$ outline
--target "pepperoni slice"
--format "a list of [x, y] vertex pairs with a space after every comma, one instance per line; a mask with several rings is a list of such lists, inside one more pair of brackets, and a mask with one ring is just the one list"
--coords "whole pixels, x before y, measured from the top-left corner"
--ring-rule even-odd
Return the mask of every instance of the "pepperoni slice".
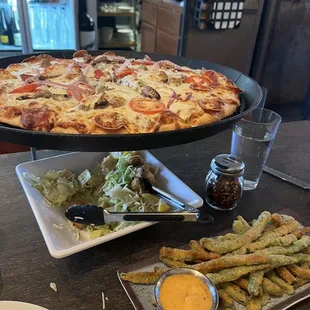
[[50, 112], [47, 108], [43, 107], [38, 108], [28, 109], [27, 109], [22, 112], [21, 119], [21, 124], [27, 129], [32, 129], [36, 128], [48, 131], [49, 130], [51, 129], [50, 116]]
[[225, 104], [222, 100], [218, 99], [208, 99], [206, 100], [199, 100], [198, 103], [201, 108], [205, 111], [211, 111], [218, 112], [222, 111]]
[[120, 113], [107, 111], [105, 112], [95, 116], [94, 121], [97, 126], [104, 129], [109, 130], [116, 130], [121, 128], [124, 127], [124, 119]]
[[171, 111], [167, 110], [161, 113], [159, 122], [162, 124], [169, 124], [173, 123], [177, 121], [184, 122], [179, 116]]
[[94, 73], [95, 74], [95, 78], [98, 79], [99, 79], [103, 76], [105, 76], [105, 73], [102, 71], [98, 69], [96, 69]]
[[116, 54], [115, 53], [111, 51], [108, 51], [102, 54], [105, 56], [116, 56]]
[[199, 91], [209, 91], [212, 89], [210, 88], [212, 87], [208, 86], [198, 83], [193, 83], [195, 84], [191, 84], [190, 87], [191, 89]]
[[231, 87], [227, 87], [226, 89], [232, 92], [237, 95], [238, 95], [244, 91], [235, 86], [229, 86]]
[[154, 114], [159, 113], [165, 110], [166, 106], [160, 101], [155, 99], [141, 98], [133, 98], [129, 103], [129, 107], [134, 111], [139, 113], [148, 114]]
[[186, 77], [187, 78], [183, 81], [186, 83], [191, 84], [195, 83], [199, 81], [199, 77], [194, 75], [190, 76]]
[[201, 84], [209, 84], [208, 80], [205, 78], [201, 76], [195, 75], [194, 75], [187, 77], [184, 81], [185, 83], [192, 84], [196, 84], [194, 83]]
[[76, 51], [73, 55], [73, 58], [78, 57], [83, 57], [87, 55], [88, 55], [88, 51], [86, 50], [80, 50]]
[[207, 70], [203, 73], [203, 77], [209, 81], [212, 85], [214, 85], [218, 83], [218, 75], [215, 71], [211, 70]]

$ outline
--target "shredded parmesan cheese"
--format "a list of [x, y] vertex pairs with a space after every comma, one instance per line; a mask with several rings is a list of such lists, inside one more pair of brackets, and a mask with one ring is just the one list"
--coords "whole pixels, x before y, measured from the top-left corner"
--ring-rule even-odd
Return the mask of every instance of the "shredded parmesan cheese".
[[76, 240], [79, 240], [80, 239], [80, 235], [79, 231], [76, 231], [75, 234]]
[[53, 225], [54, 227], [60, 230], [66, 230], [66, 229], [63, 224], [58, 224], [60, 225], [54, 224]]
[[105, 310], [106, 306], [105, 308], [105, 299], [106, 301], [104, 293], [102, 291], [102, 306], [103, 310]]
[[50, 288], [56, 292], [58, 291], [57, 286], [54, 282], [51, 282], [50, 284]]

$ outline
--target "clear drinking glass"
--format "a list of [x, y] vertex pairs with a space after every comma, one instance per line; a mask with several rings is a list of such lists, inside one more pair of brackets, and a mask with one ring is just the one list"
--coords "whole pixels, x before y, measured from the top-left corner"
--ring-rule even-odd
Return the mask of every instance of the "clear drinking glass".
[[262, 171], [264, 165], [267, 159], [278, 129], [279, 125], [281, 122], [281, 117], [276, 113], [270, 110], [257, 108], [252, 111], [234, 125], [232, 136], [231, 153], [232, 154], [240, 158], [245, 164], [244, 177], [244, 190], [252, 190], [256, 188], [258, 184]]

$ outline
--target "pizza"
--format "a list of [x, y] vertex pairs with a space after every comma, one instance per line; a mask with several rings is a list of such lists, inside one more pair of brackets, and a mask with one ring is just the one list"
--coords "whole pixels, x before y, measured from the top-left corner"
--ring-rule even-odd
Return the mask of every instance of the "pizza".
[[0, 69], [0, 122], [16, 127], [28, 130], [70, 134], [134, 134], [176, 130], [215, 123], [234, 114], [240, 105], [239, 94], [241, 90], [230, 80], [222, 74], [205, 68], [195, 70], [190, 68], [178, 65], [168, 60], [153, 61], [150, 57], [146, 56], [142, 59], [131, 59], [117, 55], [113, 52], [106, 52], [98, 56], [93, 56], [83, 49], [74, 53], [72, 59], [55, 58], [50, 55], [44, 54], [32, 56], [19, 63], [9, 65], [6, 69]]

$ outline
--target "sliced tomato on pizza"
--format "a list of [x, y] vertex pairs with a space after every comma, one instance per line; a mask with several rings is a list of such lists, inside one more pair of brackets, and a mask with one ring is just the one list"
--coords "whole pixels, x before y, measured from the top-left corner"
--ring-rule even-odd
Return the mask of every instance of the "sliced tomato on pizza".
[[166, 106], [160, 101], [155, 99], [143, 98], [138, 98], [140, 97], [132, 99], [129, 103], [129, 106], [133, 111], [144, 114], [156, 114], [161, 112], [165, 110]]

